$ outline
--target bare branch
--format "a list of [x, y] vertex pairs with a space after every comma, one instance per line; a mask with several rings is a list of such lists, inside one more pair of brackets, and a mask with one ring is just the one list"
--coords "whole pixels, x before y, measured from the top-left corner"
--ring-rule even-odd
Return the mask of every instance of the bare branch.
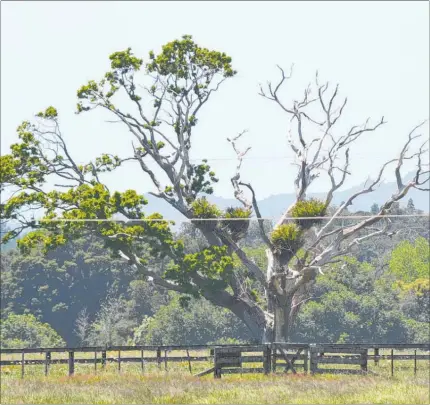
[[251, 184], [247, 183], [240, 182], [239, 184], [246, 187], [251, 191], [252, 195], [252, 204], [255, 212], [258, 219], [258, 223], [260, 231], [260, 234], [262, 238], [266, 245], [270, 248], [272, 247], [272, 244], [267, 236], [265, 231], [264, 228], [264, 220], [260, 219], [262, 218], [259, 208], [258, 203], [256, 199], [255, 192]]
[[239, 151], [236, 146], [237, 139], [238, 140], [248, 131], [244, 130], [235, 137], [233, 139], [227, 138], [227, 141], [231, 143], [233, 148], [236, 153], [238, 161], [235, 174], [231, 179], [231, 182], [233, 186], [235, 198], [243, 204], [246, 209], [251, 209], [252, 205], [245, 197], [243, 191], [240, 187], [240, 171], [243, 159], [248, 152], [251, 148], [249, 147], [243, 152]]

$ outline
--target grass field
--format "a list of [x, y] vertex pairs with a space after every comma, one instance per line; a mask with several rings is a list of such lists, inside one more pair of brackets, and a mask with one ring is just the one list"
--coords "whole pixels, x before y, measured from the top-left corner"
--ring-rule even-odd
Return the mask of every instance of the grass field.
[[[3, 366], [1, 372], [1, 404], [133, 404], [137, 403], [196, 404], [331, 404], [357, 403], [376, 404], [430, 404], [429, 361], [419, 361], [417, 375], [414, 377], [413, 362], [405, 361], [395, 363], [394, 377], [391, 377], [391, 362], [383, 360], [377, 367], [369, 360], [369, 368], [372, 374], [367, 376], [347, 375], [326, 375], [282, 374], [265, 376], [260, 374], [230, 375], [217, 379], [210, 375], [200, 378], [190, 375], [187, 362], [168, 364], [168, 371], [164, 371], [164, 363], [159, 370], [155, 364], [148, 365], [143, 373], [138, 363], [123, 363], [119, 374], [117, 364], [109, 362], [104, 370], [94, 368], [92, 364], [76, 364], [74, 377], [67, 377], [67, 365], [50, 365], [49, 376], [44, 376], [44, 365], [30, 365], [25, 367], [25, 379], [20, 378], [21, 366]], [[192, 374], [197, 373], [211, 366], [210, 362], [193, 363]]]
[[327, 375], [321, 376], [295, 375], [267, 376], [261, 375], [229, 376], [216, 380], [209, 376], [200, 379], [183, 373], [178, 374], [159, 372], [144, 376], [125, 372], [120, 375], [105, 374], [93, 375], [78, 375], [69, 378], [64, 376], [30, 377], [23, 380], [4, 375], [1, 382], [1, 404], [69, 404], [73, 403], [86, 404], [129, 404], [146, 403], [157, 404], [161, 403], [172, 404], [274, 404], [342, 404], [351, 403], [382, 404], [386, 403], [397, 404], [429, 404], [429, 385], [428, 376], [407, 377], [403, 375], [394, 378], [381, 376], [338, 376]]

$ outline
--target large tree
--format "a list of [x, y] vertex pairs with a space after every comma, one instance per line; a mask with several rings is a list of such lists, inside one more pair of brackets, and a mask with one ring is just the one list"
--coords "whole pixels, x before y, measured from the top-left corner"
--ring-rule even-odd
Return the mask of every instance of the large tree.
[[[18, 128], [19, 142], [11, 146], [11, 153], [1, 157], [1, 187], [14, 189], [0, 207], [3, 219], [14, 220], [15, 228], [4, 237], [4, 242], [28, 228], [34, 229], [17, 242], [22, 250], [41, 247], [46, 250], [62, 245], [86, 232], [101, 237], [116, 255], [158, 285], [185, 295], [201, 296], [218, 306], [229, 309], [243, 321], [257, 340], [286, 341], [301, 305], [307, 298], [308, 287], [325, 266], [352, 252], [359, 242], [388, 233], [390, 208], [413, 188], [426, 190], [429, 171], [423, 169], [424, 144], [411, 151], [422, 123], [410, 132], [398, 157], [383, 164], [374, 178], [337, 208], [330, 207], [333, 196], [350, 174], [351, 147], [364, 134], [375, 131], [386, 122], [382, 119], [372, 126], [369, 121], [344, 131], [338, 125], [347, 104], [346, 99], [338, 103], [338, 85], [333, 90], [328, 83], [320, 84], [317, 76], [313, 87], [306, 88], [302, 99], [289, 104], [282, 100], [280, 92], [291, 76], [280, 69], [280, 81], [261, 89], [261, 95], [281, 109], [290, 123], [289, 144], [296, 158], [297, 174], [295, 181], [296, 200], [283, 214], [269, 234], [259, 211], [255, 190], [251, 184], [241, 180], [240, 169], [246, 151], [241, 151], [237, 144], [241, 134], [229, 140], [237, 154], [238, 164], [231, 181], [239, 205], [223, 212], [205, 198], [218, 180], [206, 160], [197, 165], [190, 159], [193, 137], [201, 112], [224, 81], [236, 76], [231, 58], [224, 53], [200, 47], [188, 35], [163, 46], [158, 56], [151, 52], [145, 64], [128, 49], [110, 54], [111, 68], [100, 81], [90, 81], [78, 90], [77, 114], [97, 109], [106, 110], [134, 136], [129, 156], [121, 157], [105, 154], [82, 166], [70, 152], [60, 127], [57, 111], [53, 106], [38, 114], [36, 123], [25, 121]], [[170, 223], [159, 214], [145, 215], [146, 198], [135, 190], [112, 192], [100, 179], [101, 173], [115, 170], [126, 161], [134, 161], [155, 187], [154, 196], [168, 203], [194, 224], [203, 242], [190, 249], [173, 234]], [[375, 191], [389, 165], [393, 165], [398, 190], [370, 216], [345, 225], [336, 220], [361, 195]], [[266, 245], [267, 269], [246, 253], [241, 243], [253, 214], [257, 217], [262, 239]], [[331, 184], [323, 201], [307, 198], [309, 188], [316, 178], [326, 175]], [[415, 159], [417, 163], [415, 175], [410, 181], [403, 180], [401, 170], [406, 159]], [[113, 101], [120, 92], [127, 97], [131, 107], [120, 107]], [[43, 218], [36, 222], [23, 213], [29, 210], [43, 212]], [[254, 284], [264, 291], [264, 300], [254, 292]], [[128, 221], [109, 221], [119, 214]], [[144, 85], [136, 83], [141, 73]]]

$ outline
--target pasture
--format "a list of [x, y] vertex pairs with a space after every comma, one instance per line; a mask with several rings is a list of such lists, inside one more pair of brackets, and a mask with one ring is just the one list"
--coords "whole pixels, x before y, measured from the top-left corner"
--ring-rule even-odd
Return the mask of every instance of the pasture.
[[[47, 377], [44, 364], [30, 364], [25, 366], [25, 377], [21, 378], [22, 369], [20, 365], [1, 366], [1, 404], [20, 404], [28, 403], [37, 404], [80, 403], [84, 404], [157, 403], [224, 404], [236, 403], [241, 404], [331, 404], [358, 403], [427, 404], [429, 400], [429, 375], [430, 369], [428, 360], [420, 360], [415, 371], [414, 360], [395, 361], [393, 367], [389, 357], [390, 350], [381, 350], [380, 356], [386, 356], [377, 363], [370, 358], [368, 362], [368, 374], [360, 375], [304, 374], [302, 369], [295, 374], [285, 374], [278, 366], [278, 372], [269, 374], [223, 375], [221, 379], [214, 379], [211, 374], [199, 378], [194, 375], [213, 366], [213, 360], [191, 362], [191, 371], [189, 361], [161, 362], [154, 361], [147, 362], [143, 365], [139, 362], [128, 362], [108, 361], [103, 369], [100, 364], [90, 362], [94, 359], [94, 353], [81, 353], [76, 357], [88, 359], [88, 363], [75, 363], [74, 376], [68, 377], [68, 364], [50, 364]], [[190, 350], [188, 354], [192, 357], [203, 357], [208, 355], [208, 350]], [[25, 355], [27, 360], [41, 360], [45, 358], [42, 354], [33, 353]], [[20, 360], [20, 354], [2, 354], [2, 360]], [[67, 353], [55, 353], [55, 359], [67, 359]], [[127, 353], [128, 358], [141, 356], [141, 351]], [[112, 351], [107, 353], [108, 359], [114, 359], [118, 352]], [[187, 353], [178, 351], [175, 355], [187, 357]], [[344, 367], [344, 365], [333, 365], [329, 367]], [[400, 354], [410, 354], [403, 350]]]

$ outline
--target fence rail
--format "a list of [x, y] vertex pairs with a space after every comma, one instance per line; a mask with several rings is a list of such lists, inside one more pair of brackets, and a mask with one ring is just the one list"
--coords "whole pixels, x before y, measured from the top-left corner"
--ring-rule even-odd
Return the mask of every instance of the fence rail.
[[[25, 376], [25, 366], [36, 365], [44, 365], [44, 374], [48, 375], [50, 366], [56, 364], [68, 364], [68, 371], [69, 377], [75, 373], [75, 364], [93, 364], [96, 371], [99, 364], [103, 370], [109, 362], [117, 365], [120, 372], [122, 363], [140, 363], [143, 371], [146, 364], [156, 364], [160, 370], [164, 363], [164, 370], [168, 372], [168, 363], [188, 362], [189, 373], [192, 373], [192, 362], [213, 362], [213, 367], [196, 375], [203, 376], [214, 372], [214, 378], [220, 378], [222, 374], [245, 373], [277, 373], [279, 368], [283, 368], [283, 372], [289, 372], [296, 373], [296, 368], [302, 369], [306, 374], [309, 368], [310, 374], [323, 373], [349, 373], [354, 374], [368, 372], [368, 361], [372, 359], [377, 366], [380, 360], [391, 360], [391, 374], [394, 375], [394, 361], [413, 360], [414, 364], [414, 375], [417, 371], [417, 361], [430, 360], [430, 354], [417, 354], [417, 351], [430, 352], [430, 343], [422, 344], [328, 344], [271, 343], [269, 344], [213, 345], [123, 346], [66, 347], [46, 348], [0, 349], [0, 368], [4, 366], [21, 366], [21, 378]], [[323, 368], [327, 365], [346, 365], [359, 366], [358, 369]], [[44, 359], [34, 359], [26, 358], [26, 354], [44, 354]], [[79, 353], [94, 353], [93, 358], [80, 358], [75, 356]], [[394, 350], [413, 350], [414, 354], [394, 354]], [[201, 351], [208, 350], [208, 355], [190, 355], [190, 351]], [[243, 366], [249, 363], [262, 363], [262, 367], [253, 368]], [[68, 358], [52, 358], [52, 354], [67, 353]], [[20, 359], [4, 359], [4, 357], [17, 354], [21, 354]], [[124, 356], [128, 352], [135, 352], [140, 350], [140, 356]], [[390, 355], [380, 355], [379, 350], [391, 350]], [[176, 351], [186, 352], [176, 356], [170, 354]], [[148, 352], [153, 352], [154, 356], [147, 356]], [[373, 350], [373, 354], [369, 354], [369, 350]]]

